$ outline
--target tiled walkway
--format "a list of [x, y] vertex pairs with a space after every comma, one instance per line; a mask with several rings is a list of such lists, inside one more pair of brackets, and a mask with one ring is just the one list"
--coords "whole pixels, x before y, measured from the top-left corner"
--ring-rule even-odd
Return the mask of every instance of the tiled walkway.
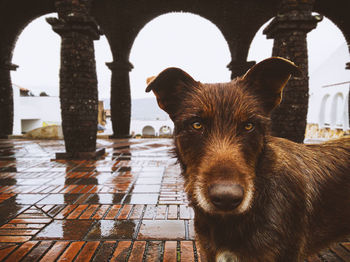
[[[193, 226], [193, 210], [188, 207], [186, 197], [183, 191], [183, 183], [179, 175], [179, 168], [169, 152], [172, 146], [171, 140], [161, 139], [138, 140], [98, 140], [98, 147], [106, 147], [106, 157], [97, 161], [60, 161], [52, 160], [57, 152], [64, 152], [63, 141], [0, 140], [0, 261], [156, 261], [204, 261], [196, 244]], [[309, 259], [310, 262], [323, 261], [350, 261], [350, 242], [343, 242], [322, 253]]]

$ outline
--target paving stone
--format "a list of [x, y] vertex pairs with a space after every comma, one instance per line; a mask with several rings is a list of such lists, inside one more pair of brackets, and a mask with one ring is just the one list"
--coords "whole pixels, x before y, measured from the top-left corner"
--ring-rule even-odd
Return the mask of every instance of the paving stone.
[[86, 234], [93, 223], [93, 220], [55, 220], [41, 231], [34, 239], [47, 240], [81, 240]]
[[[195, 239], [193, 208], [189, 207], [179, 167], [167, 152], [172, 146], [171, 140], [154, 139], [124, 140], [98, 140], [98, 144], [106, 148], [107, 154], [104, 159], [93, 161], [51, 160], [55, 152], [64, 151], [64, 142], [58, 141], [0, 140], [0, 260], [23, 261], [110, 261], [153, 262], [164, 261], [191, 261], [206, 262], [202, 251]], [[307, 262], [338, 261], [349, 261], [350, 247], [349, 239], [344, 241], [308, 258]], [[11, 157], [5, 160], [1, 157], [2, 149], [6, 145], [12, 149]]]
[[179, 221], [171, 220], [142, 220], [141, 227], [138, 235], [138, 239], [143, 240], [155, 240], [159, 239], [166, 240], [185, 240], [185, 228], [184, 221], [178, 220]]
[[114, 240], [123, 239], [133, 239], [136, 232], [139, 221], [133, 220], [99, 220], [93, 227], [86, 237], [86, 239], [91, 240], [107, 240], [116, 239]]

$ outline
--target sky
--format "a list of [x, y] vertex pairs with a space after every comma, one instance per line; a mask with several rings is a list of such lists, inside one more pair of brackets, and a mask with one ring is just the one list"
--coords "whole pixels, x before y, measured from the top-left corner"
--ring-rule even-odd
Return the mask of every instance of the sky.
[[[230, 55], [227, 43], [220, 31], [213, 23], [197, 15], [182, 13], [172, 13], [157, 17], [146, 25], [139, 33], [133, 45], [130, 55], [129, 61], [134, 65], [134, 69], [130, 72], [131, 94], [133, 99], [151, 97], [153, 96], [144, 92], [146, 85], [146, 78], [157, 74], [167, 67], [174, 66], [179, 67], [186, 71], [196, 79], [202, 82], [225, 82], [230, 80], [230, 72], [226, 67], [230, 60]], [[53, 32], [49, 24], [45, 21], [45, 17], [51, 17], [56, 15], [52, 14], [37, 19], [30, 23], [19, 36], [13, 55], [13, 63], [19, 65], [17, 71], [12, 71], [12, 81], [15, 85], [29, 89], [36, 95], [43, 91], [52, 96], [57, 96], [59, 92], [60, 36]], [[340, 30], [326, 18], [319, 23], [317, 28], [308, 34], [309, 62], [309, 72], [311, 73], [317, 70], [340, 46], [344, 45], [345, 40]], [[110, 92], [110, 79], [111, 73], [105, 64], [113, 60], [107, 40], [103, 35], [100, 40], [95, 41], [95, 53], [98, 79], [99, 99], [109, 98]], [[248, 57], [248, 61], [254, 60], [258, 62], [271, 56], [273, 40], [267, 40], [262, 31], [267, 25], [266, 23], [257, 33], [251, 45]], [[345, 61], [350, 61], [349, 53], [344, 49]], [[345, 64], [341, 64], [339, 68], [345, 68]]]

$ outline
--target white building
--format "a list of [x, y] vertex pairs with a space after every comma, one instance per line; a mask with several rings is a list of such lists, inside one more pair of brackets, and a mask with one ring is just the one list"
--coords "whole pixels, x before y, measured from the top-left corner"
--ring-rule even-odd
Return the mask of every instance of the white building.
[[45, 96], [20, 96], [20, 89], [14, 85], [13, 89], [14, 105], [14, 121], [13, 134], [18, 135], [43, 126], [47, 125], [56, 124], [61, 125], [61, 119], [60, 104], [59, 97]]
[[308, 126], [306, 136], [310, 138], [315, 137], [322, 137], [327, 138], [340, 135], [345, 133], [349, 133], [349, 100], [350, 78], [350, 70], [345, 70], [345, 64], [350, 61], [349, 55], [343, 55], [350, 53], [345, 42], [314, 72], [310, 72], [310, 92], [308, 116], [307, 118]]

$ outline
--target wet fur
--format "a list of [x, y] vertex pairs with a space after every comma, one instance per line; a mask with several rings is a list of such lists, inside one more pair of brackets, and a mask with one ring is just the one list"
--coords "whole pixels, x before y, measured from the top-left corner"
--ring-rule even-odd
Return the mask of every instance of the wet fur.
[[[185, 179], [185, 189], [195, 212], [195, 230], [202, 250], [206, 253], [208, 261], [241, 261], [245, 262], [272, 261], [301, 261], [308, 256], [326, 247], [335, 241], [341, 240], [350, 233], [350, 136], [317, 145], [306, 145], [271, 136], [269, 132], [269, 113], [249, 81], [239, 78], [229, 83], [221, 84], [206, 84], [190, 81], [181, 81], [181, 87], [186, 91], [166, 100], [156, 93], [160, 106], [168, 112], [175, 124], [174, 142], [176, 154], [182, 168], [182, 174]], [[243, 185], [245, 193], [244, 200], [240, 206], [230, 212], [220, 212], [208, 200], [207, 187], [214, 182], [228, 180]], [[191, 123], [200, 120], [205, 128], [198, 130], [191, 129]], [[256, 128], [246, 133], [243, 128], [246, 122], [253, 122]], [[170, 104], [172, 99], [176, 99], [174, 104]]]

